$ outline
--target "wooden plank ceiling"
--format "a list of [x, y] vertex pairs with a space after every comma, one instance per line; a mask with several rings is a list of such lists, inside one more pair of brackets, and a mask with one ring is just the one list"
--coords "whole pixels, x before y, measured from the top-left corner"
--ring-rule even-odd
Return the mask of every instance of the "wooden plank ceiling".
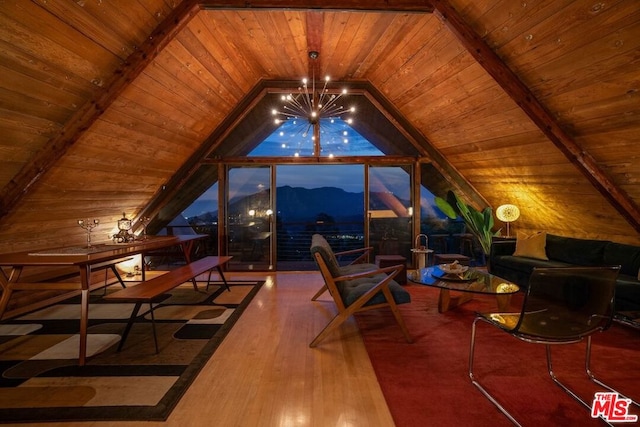
[[302, 6], [283, 1], [225, 2], [227, 6], [192, 0], [137, 0], [65, 2], [15, 0], [0, 2], [0, 163], [0, 252], [82, 242], [83, 234], [75, 222], [80, 218], [100, 218], [97, 238], [107, 238], [124, 210], [131, 217], [162, 206], [178, 190], [169, 186], [185, 184], [200, 160], [216, 148], [214, 135], [220, 135], [242, 107], [257, 105], [270, 81], [296, 81], [310, 72], [309, 49], [321, 52], [316, 68], [337, 80], [367, 87], [371, 103], [387, 107], [388, 118], [398, 114], [408, 127], [413, 148], [465, 192], [469, 199], [495, 206], [516, 203], [523, 213], [514, 228], [640, 244], [640, 148], [639, 90], [640, 8], [637, 1], [551, 0], [518, 3], [509, 0], [391, 1], [313, 1]]

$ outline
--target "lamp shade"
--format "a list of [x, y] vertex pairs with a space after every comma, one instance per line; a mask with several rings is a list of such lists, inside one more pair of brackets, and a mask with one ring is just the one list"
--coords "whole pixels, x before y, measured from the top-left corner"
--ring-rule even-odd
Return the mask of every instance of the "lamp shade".
[[518, 219], [520, 215], [520, 212], [518, 207], [512, 204], [505, 204], [500, 206], [496, 210], [496, 217], [501, 221], [507, 223], [512, 222]]

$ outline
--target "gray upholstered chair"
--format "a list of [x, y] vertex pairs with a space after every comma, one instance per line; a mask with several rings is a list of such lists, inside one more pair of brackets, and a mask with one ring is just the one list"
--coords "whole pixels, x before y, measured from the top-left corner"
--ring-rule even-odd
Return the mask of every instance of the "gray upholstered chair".
[[311, 252], [325, 282], [325, 287], [313, 297], [313, 301], [325, 290], [329, 291], [338, 309], [338, 313], [310, 344], [310, 347], [314, 347], [324, 338], [343, 323], [350, 316], [356, 312], [386, 307], [390, 308], [407, 341], [412, 342], [411, 338], [399, 311], [397, 305], [411, 301], [409, 293], [392, 279], [405, 267], [401, 264], [382, 268], [373, 265], [365, 269], [346, 273], [340, 267], [330, 246], [322, 236], [317, 234], [312, 237]]

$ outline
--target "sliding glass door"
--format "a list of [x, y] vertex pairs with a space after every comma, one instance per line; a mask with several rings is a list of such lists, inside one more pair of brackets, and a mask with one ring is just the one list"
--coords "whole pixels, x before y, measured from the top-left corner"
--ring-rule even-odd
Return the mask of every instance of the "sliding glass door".
[[277, 270], [310, 270], [316, 268], [309, 251], [312, 234], [318, 233], [324, 236], [336, 252], [351, 249], [360, 248], [365, 245], [364, 236], [364, 165], [277, 165], [276, 178]]
[[322, 234], [336, 252], [370, 246], [374, 246], [374, 254], [401, 255], [411, 261], [412, 234], [412, 219], [413, 215], [411, 165], [400, 166], [355, 164], [321, 165], [285, 165], [228, 166], [226, 178], [225, 235], [226, 253], [234, 257], [228, 266], [232, 270], [308, 270], [317, 268], [309, 252], [311, 237], [314, 233]]
[[412, 236], [412, 218], [413, 214], [411, 166], [368, 166], [368, 213], [369, 245], [374, 247], [374, 253], [384, 255], [403, 255], [409, 262], [411, 258]]
[[227, 250], [229, 255], [233, 257], [229, 264], [230, 270], [272, 270], [274, 263], [272, 249], [273, 225], [273, 216], [271, 184], [272, 166], [230, 166], [227, 173], [226, 222]]

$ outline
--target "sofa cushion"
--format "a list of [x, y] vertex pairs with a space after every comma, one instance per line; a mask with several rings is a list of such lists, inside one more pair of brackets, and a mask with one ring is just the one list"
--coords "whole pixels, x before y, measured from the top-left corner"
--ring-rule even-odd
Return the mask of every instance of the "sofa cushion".
[[[356, 300], [367, 292], [378, 283], [386, 277], [385, 273], [371, 277], [363, 278], [342, 282], [339, 287], [340, 293], [345, 306], [351, 306]], [[401, 286], [392, 279], [388, 285], [396, 304], [409, 303], [411, 300], [410, 294]], [[365, 305], [366, 306], [387, 302], [382, 292], [378, 292], [375, 296], [368, 301]]]
[[631, 276], [620, 274], [616, 282], [615, 307], [615, 311], [636, 311], [640, 310], [640, 281], [636, 279], [635, 275]]
[[548, 260], [545, 250], [546, 242], [546, 233], [542, 232], [528, 236], [520, 234], [517, 236], [515, 253], [514, 251], [513, 255], [516, 256], [532, 258], [544, 260]]
[[640, 281], [640, 246], [635, 246], [612, 242], [606, 245], [603, 258], [604, 264], [611, 265], [621, 265], [620, 274], [631, 276], [636, 276]]
[[572, 265], [570, 264], [553, 260], [544, 260], [528, 257], [521, 257], [513, 255], [515, 256], [501, 256], [491, 261], [496, 265], [502, 267], [507, 268], [521, 272], [530, 274], [535, 267], [568, 267]]
[[546, 252], [549, 259], [576, 265], [589, 266], [596, 266], [606, 264], [603, 258], [605, 248], [609, 242], [602, 240], [594, 240], [565, 237], [548, 234], [546, 241]]

